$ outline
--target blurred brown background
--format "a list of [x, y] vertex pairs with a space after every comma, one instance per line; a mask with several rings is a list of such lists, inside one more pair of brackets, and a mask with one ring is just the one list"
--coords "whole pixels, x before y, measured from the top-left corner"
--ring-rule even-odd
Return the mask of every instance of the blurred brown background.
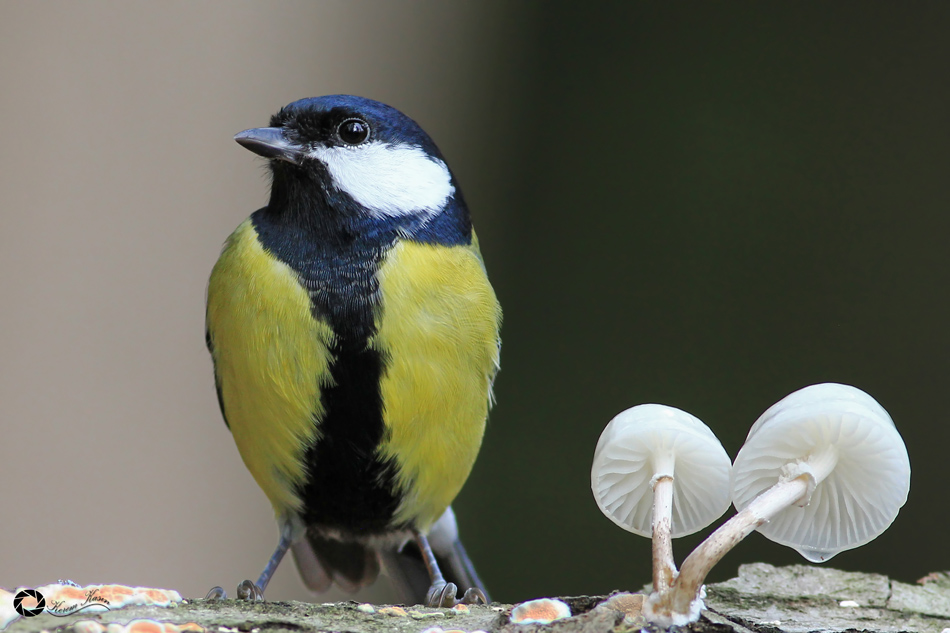
[[[39, 585], [61, 578], [176, 588], [189, 597], [257, 575], [278, 538], [269, 506], [241, 462], [217, 409], [202, 329], [206, 278], [228, 232], [267, 199], [263, 163], [230, 140], [295, 98], [351, 92], [389, 102], [419, 121], [440, 145], [465, 189], [506, 320], [498, 400], [480, 460], [456, 507], [467, 546], [497, 599], [507, 600], [638, 587], [649, 580], [649, 543], [619, 530], [599, 514], [589, 493], [589, 464], [596, 438], [610, 417], [634, 403], [660, 402], [684, 408], [709, 423], [734, 457], [751, 423], [767, 406], [798, 387], [825, 380], [854, 383], [888, 408], [908, 444], [913, 470], [911, 498], [892, 528], [871, 545], [837, 556], [832, 566], [888, 573], [906, 581], [950, 566], [943, 492], [947, 485], [948, 271], [950, 6], [943, 4], [637, 4], [380, 2], [0, 3], [0, 482], [0, 586]], [[797, 554], [754, 535], [714, 571], [714, 579], [728, 578], [742, 561], [801, 562]], [[269, 599], [339, 599], [339, 594], [310, 598], [287, 563], [268, 590]], [[674, 543], [679, 560], [702, 538], [701, 534]]]

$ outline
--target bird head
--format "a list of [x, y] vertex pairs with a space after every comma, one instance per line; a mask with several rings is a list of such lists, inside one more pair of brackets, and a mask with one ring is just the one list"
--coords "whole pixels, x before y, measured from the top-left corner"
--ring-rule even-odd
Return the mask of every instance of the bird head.
[[379, 102], [356, 96], [333, 95], [299, 100], [287, 105], [271, 118], [269, 127], [245, 130], [234, 137], [244, 147], [269, 159], [273, 174], [272, 205], [276, 194], [283, 200], [294, 197], [311, 198], [310, 212], [317, 213], [328, 208], [345, 215], [419, 229], [444, 212], [463, 205], [452, 174], [436, 145], [417, 123], [396, 109]]

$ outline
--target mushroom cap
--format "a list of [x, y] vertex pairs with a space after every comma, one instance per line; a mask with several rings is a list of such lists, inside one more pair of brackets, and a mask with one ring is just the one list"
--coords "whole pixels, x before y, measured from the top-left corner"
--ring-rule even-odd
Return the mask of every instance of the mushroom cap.
[[831, 446], [837, 451], [838, 460], [832, 472], [818, 484], [805, 507], [791, 506], [757, 529], [769, 539], [795, 549], [811, 562], [824, 562], [841, 551], [857, 547], [873, 540], [891, 524], [906, 500], [910, 483], [910, 464], [904, 443], [887, 411], [868, 394], [852, 386], [833, 383], [824, 383], [803, 388], [774, 404], [754, 424], [734, 463], [732, 487], [733, 503], [740, 512], [761, 493], [778, 482], [783, 467], [798, 462]]
[[630, 408], [614, 417], [603, 431], [595, 450], [591, 474], [591, 488], [599, 508], [614, 523], [626, 530], [642, 536], [652, 537], [653, 491], [654, 477], [659, 474], [673, 475], [672, 537], [676, 538], [698, 531], [723, 514], [729, 505], [729, 489], [731, 461], [714, 433], [697, 418], [679, 409], [659, 404], [644, 404]]

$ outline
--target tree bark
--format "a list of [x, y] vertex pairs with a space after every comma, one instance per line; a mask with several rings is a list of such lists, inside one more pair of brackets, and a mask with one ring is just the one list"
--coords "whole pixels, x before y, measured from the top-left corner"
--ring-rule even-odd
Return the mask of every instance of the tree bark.
[[[47, 614], [16, 620], [9, 625], [5, 633], [39, 633], [59, 630], [80, 633], [129, 633], [189, 631], [215, 633], [267, 633], [313, 631], [384, 632], [415, 633], [432, 629], [497, 632], [601, 633], [610, 631], [655, 630], [634, 613], [627, 615], [601, 604], [608, 596], [561, 597], [571, 608], [573, 616], [547, 625], [515, 625], [509, 619], [511, 605], [476, 606], [460, 610], [414, 607], [392, 608], [344, 603], [263, 602], [187, 600], [172, 607], [134, 606], [102, 612], [80, 612], [63, 618]], [[693, 633], [790, 633], [862, 631], [890, 633], [901, 631], [940, 633], [950, 627], [950, 573], [934, 573], [912, 586], [875, 574], [844, 572], [829, 568], [801, 565], [779, 568], [759, 563], [740, 567], [738, 578], [708, 586], [702, 620], [686, 627]], [[144, 621], [130, 627], [133, 620]]]

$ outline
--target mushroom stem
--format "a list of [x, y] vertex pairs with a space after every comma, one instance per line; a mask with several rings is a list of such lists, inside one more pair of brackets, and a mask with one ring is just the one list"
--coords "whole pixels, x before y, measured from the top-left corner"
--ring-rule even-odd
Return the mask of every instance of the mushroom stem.
[[758, 497], [746, 508], [720, 527], [686, 558], [679, 575], [671, 590], [664, 601], [674, 613], [688, 612], [691, 602], [698, 596], [699, 590], [712, 567], [729, 551], [756, 528], [766, 522], [777, 513], [802, 499], [808, 493], [809, 481], [803, 476], [793, 480], [780, 482]]
[[670, 617], [677, 614], [688, 614], [709, 571], [737, 544], [754, 530], [791, 505], [807, 505], [817, 485], [831, 473], [838, 461], [838, 452], [830, 446], [801, 461], [789, 463], [783, 469], [783, 474], [777, 483], [754, 499], [748, 506], [720, 527], [686, 558], [679, 573], [668, 591], [653, 593], [648, 601], [650, 609], [653, 613]]
[[673, 580], [676, 570], [672, 552], [671, 521], [673, 497], [673, 476], [666, 474], [659, 474], [654, 477], [653, 489], [654, 495], [652, 530], [653, 582], [654, 591], [664, 591], [668, 590]]

